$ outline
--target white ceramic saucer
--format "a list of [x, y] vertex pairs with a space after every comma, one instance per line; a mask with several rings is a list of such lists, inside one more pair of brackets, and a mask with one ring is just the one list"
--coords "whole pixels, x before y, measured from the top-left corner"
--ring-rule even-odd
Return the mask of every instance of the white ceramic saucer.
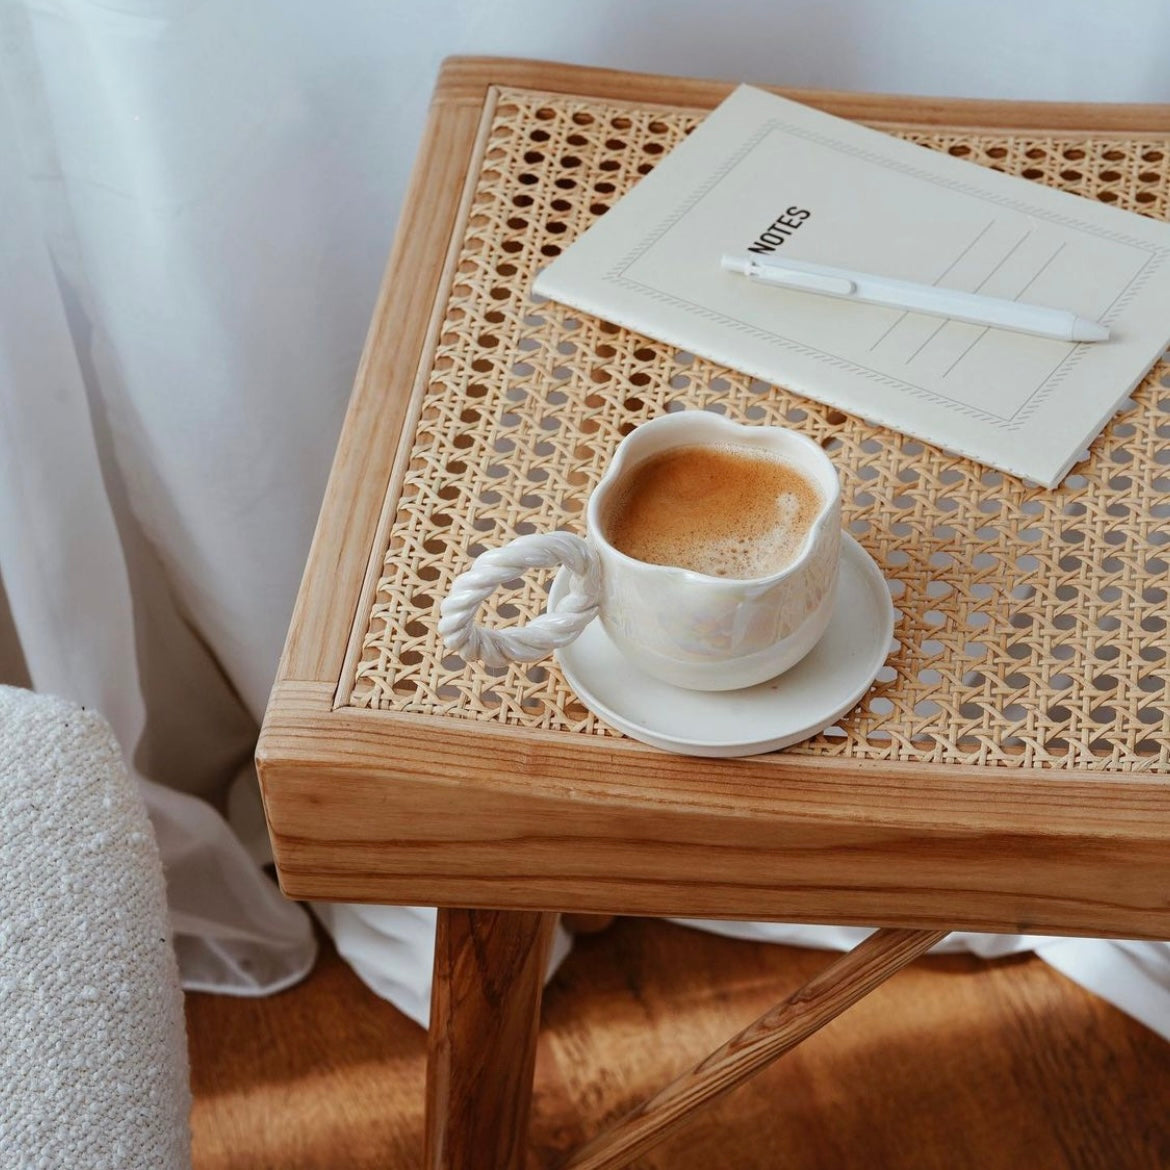
[[[876, 563], [852, 537], [843, 532], [836, 601], [828, 629], [811, 652], [793, 668], [774, 679], [739, 691], [699, 692], [675, 687], [639, 671], [616, 649], [599, 621], [593, 621], [576, 641], [556, 653], [567, 681], [587, 708], [615, 728], [636, 739], [669, 751], [704, 757], [744, 756], [777, 750], [817, 734], [855, 706], [866, 693], [891, 649], [894, 613], [886, 583]], [[550, 591], [549, 605], [554, 611], [567, 590], [567, 570], [560, 571]]]

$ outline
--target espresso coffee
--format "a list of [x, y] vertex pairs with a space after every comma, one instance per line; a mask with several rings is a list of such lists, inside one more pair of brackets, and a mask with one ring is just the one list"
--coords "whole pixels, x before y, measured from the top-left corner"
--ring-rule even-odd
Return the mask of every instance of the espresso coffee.
[[711, 576], [744, 579], [771, 575], [785, 568], [797, 557], [822, 506], [822, 493], [807, 473], [761, 450], [729, 445], [676, 447], [652, 456], [635, 467], [614, 487], [603, 521], [605, 538], [621, 552], [643, 562], [681, 567]]

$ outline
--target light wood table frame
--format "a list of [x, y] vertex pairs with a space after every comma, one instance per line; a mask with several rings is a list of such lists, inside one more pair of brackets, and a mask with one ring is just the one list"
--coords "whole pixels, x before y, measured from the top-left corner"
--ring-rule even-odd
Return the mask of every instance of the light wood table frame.
[[[412, 393], [433, 352], [435, 307], [451, 274], [444, 267], [486, 102], [499, 87], [710, 109], [731, 86], [520, 61], [458, 58], [445, 64], [360, 369], [256, 757], [281, 886], [289, 897], [439, 906], [428, 1093], [428, 1167], [521, 1167], [546, 950], [558, 911], [879, 925], [868, 941], [569, 1161], [573, 1167], [621, 1165], [669, 1131], [697, 1104], [717, 1096], [808, 1035], [953, 929], [1156, 938], [1170, 936], [1170, 787], [1156, 771], [1110, 773], [776, 754], [729, 762], [671, 756], [622, 737], [510, 728], [495, 722], [351, 706], [353, 667], [384, 545], [386, 495], [401, 453]], [[1170, 135], [1170, 109], [1033, 105], [794, 93], [799, 98], [846, 117], [932, 126], [1073, 129]]]

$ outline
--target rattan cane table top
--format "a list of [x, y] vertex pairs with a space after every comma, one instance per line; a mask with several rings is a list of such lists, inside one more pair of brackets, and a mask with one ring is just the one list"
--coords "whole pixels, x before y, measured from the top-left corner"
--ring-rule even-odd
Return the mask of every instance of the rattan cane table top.
[[[376, 569], [359, 612], [341, 704], [607, 737], [618, 735], [583, 708], [553, 662], [491, 671], [447, 655], [436, 633], [438, 607], [450, 584], [477, 553], [522, 533], [582, 527], [583, 505], [620, 438], [638, 423], [670, 409], [703, 408], [741, 420], [797, 427], [823, 444], [842, 474], [847, 528], [877, 560], [890, 583], [898, 613], [895, 649], [867, 698], [836, 726], [788, 753], [944, 763], [1011, 763], [1124, 772], [1164, 771], [1170, 763], [1170, 664], [1166, 661], [1170, 535], [1170, 362], [1157, 365], [1058, 490], [1041, 489], [757, 380], [529, 294], [534, 274], [628, 190], [702, 119], [703, 111], [502, 88], [486, 111], [435, 320], [438, 324], [406, 425], [407, 441], [387, 498]], [[882, 127], [929, 148], [1157, 218], [1170, 218], [1170, 142], [1164, 134], [974, 132], [904, 124]], [[484, 619], [510, 623], [540, 612], [549, 581], [527, 580]]]

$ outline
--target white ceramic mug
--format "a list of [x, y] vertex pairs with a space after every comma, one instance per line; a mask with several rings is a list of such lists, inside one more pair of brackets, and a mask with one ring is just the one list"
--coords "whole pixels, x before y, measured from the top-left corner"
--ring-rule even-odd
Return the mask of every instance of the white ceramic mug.
[[[828, 625], [834, 601], [840, 543], [840, 485], [834, 466], [817, 443], [796, 432], [779, 427], [736, 424], [710, 412], [690, 411], [661, 416], [638, 427], [621, 442], [606, 473], [588, 501], [585, 539], [562, 531], [524, 536], [503, 547], [483, 553], [455, 583], [441, 606], [440, 633], [449, 648], [467, 660], [480, 660], [492, 666], [539, 660], [573, 640], [595, 616], [600, 618], [608, 635], [630, 661], [645, 672], [674, 685], [695, 690], [728, 690], [758, 684], [792, 667], [811, 650]], [[708, 445], [762, 451], [799, 469], [819, 487], [822, 504], [796, 557], [780, 571], [750, 580], [715, 577], [678, 567], [643, 562], [627, 556], [608, 543], [602, 522], [608, 495], [627, 472], [645, 460], [672, 448]], [[571, 587], [555, 613], [545, 613], [523, 627], [490, 630], [474, 623], [479, 606], [498, 586], [529, 569], [562, 566], [571, 570]]]

